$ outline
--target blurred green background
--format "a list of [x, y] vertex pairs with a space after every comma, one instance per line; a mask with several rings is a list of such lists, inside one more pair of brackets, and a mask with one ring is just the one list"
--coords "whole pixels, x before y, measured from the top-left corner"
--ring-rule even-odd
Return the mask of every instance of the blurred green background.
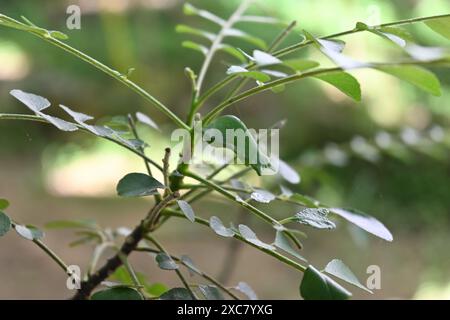
[[[386, 243], [342, 225], [335, 231], [307, 231], [310, 236], [305, 242], [304, 254], [313, 264], [321, 266], [333, 258], [342, 258], [364, 281], [367, 266], [377, 264], [382, 269], [382, 288], [371, 295], [355, 291], [356, 298], [450, 298], [450, 257], [448, 247], [450, 239], [450, 74], [447, 69], [434, 69], [442, 83], [442, 97], [434, 97], [420, 92], [408, 84], [372, 70], [352, 71], [361, 82], [363, 94], [362, 103], [354, 103], [332, 87], [310, 80], [291, 85], [281, 94], [267, 93], [248, 100], [230, 109], [252, 128], [267, 128], [279, 120], [289, 120], [281, 133], [281, 155], [302, 174], [302, 184], [288, 188], [316, 197], [325, 203], [335, 206], [354, 207], [373, 215], [385, 223], [394, 234], [394, 243]], [[8, 213], [17, 220], [40, 226], [51, 220], [93, 217], [106, 227], [131, 226], [145, 213], [149, 205], [146, 200], [120, 200], [113, 195], [116, 181], [127, 172], [144, 169], [140, 161], [111, 145], [79, 133], [62, 133], [51, 127], [30, 123], [2, 121], [0, 125], [0, 197], [8, 198], [12, 204]], [[1, 12], [13, 17], [25, 16], [40, 26], [65, 32], [70, 36], [68, 43], [122, 72], [132, 67], [136, 69], [130, 78], [150, 91], [184, 119], [190, 99], [190, 85], [182, 72], [186, 65], [197, 71], [202, 60], [200, 54], [181, 47], [181, 42], [189, 37], [175, 33], [176, 24], [203, 25], [199, 19], [182, 15], [182, 0], [15, 1], [1, 0]], [[25, 33], [1, 28], [0, 33], [0, 112], [19, 113], [28, 112], [8, 94], [11, 89], [20, 89], [47, 97], [55, 105], [61, 103], [100, 119], [140, 111], [147, 113], [161, 125], [161, 132], [146, 130], [145, 134], [151, 147], [149, 155], [161, 160], [163, 148], [168, 145], [172, 124], [136, 95], [113, 80], [71, 56]], [[316, 35], [325, 35], [353, 28], [356, 22], [379, 23], [420, 16], [450, 13], [449, 0], [403, 0], [391, 1], [357, 0], [266, 0], [258, 2], [252, 10], [256, 14], [271, 15], [286, 21], [298, 20], [298, 27], [285, 44], [300, 40], [300, 29], [306, 29]], [[0, 298], [62, 298], [68, 296], [64, 278], [46, 258], [30, 244], [10, 233], [0, 244], [0, 282]], [[230, 285], [241, 280], [247, 281], [262, 298], [297, 298], [300, 275], [247, 247], [238, 252], [239, 262], [229, 281]], [[220, 273], [230, 241], [216, 238], [210, 231], [174, 221], [159, 235], [174, 253], [189, 253], [199, 265], [212, 273]], [[346, 37], [348, 54], [363, 60], [380, 61], [401, 59], [403, 53], [387, 42], [367, 33]], [[73, 237], [70, 232], [47, 232], [47, 242], [69, 262], [83, 265], [89, 258], [91, 248], [68, 249], [67, 245]], [[236, 222], [243, 218], [237, 209], [211, 195], [206, 203], [195, 207], [200, 216], [221, 215]], [[408, 27], [420, 44], [432, 46], [449, 46], [449, 41], [435, 34], [422, 23]], [[151, 280], [177, 284], [172, 273], [159, 271], [149, 257], [135, 257], [139, 270], [150, 275]], [[239, 1], [193, 0], [194, 5], [206, 8], [223, 17], [228, 16]], [[69, 4], [78, 4], [82, 11], [81, 30], [66, 30], [66, 9]], [[230, 57], [218, 55], [207, 79], [208, 86], [224, 76]], [[280, 27], [242, 26], [269, 41], [281, 31]], [[252, 48], [238, 40], [232, 43], [249, 52]], [[271, 208], [279, 216], [293, 208]], [[305, 50], [297, 56], [316, 56], [314, 50]], [[205, 108], [214, 106], [219, 96]]]

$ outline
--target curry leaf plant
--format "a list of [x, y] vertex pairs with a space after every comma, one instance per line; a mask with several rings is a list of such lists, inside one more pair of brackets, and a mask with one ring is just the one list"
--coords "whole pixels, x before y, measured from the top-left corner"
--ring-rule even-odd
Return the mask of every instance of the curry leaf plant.
[[[228, 18], [186, 3], [182, 11], [193, 19], [206, 20], [208, 28], [202, 29], [186, 25], [176, 25], [176, 30], [187, 38], [181, 45], [195, 54], [203, 54], [203, 63], [198, 67], [187, 67], [185, 71], [192, 86], [192, 97], [184, 120], [160, 100], [122, 73], [111, 68], [65, 42], [68, 37], [61, 32], [38, 27], [25, 18], [18, 20], [0, 13], [0, 26], [27, 33], [63, 50], [113, 78], [148, 102], [150, 110], [126, 115], [122, 124], [126, 129], [118, 131], [113, 125], [97, 124], [94, 118], [62, 104], [53, 104], [43, 96], [17, 89], [10, 93], [32, 113], [0, 114], [0, 120], [17, 120], [42, 122], [65, 132], [84, 132], [119, 145], [142, 159], [146, 172], [128, 174], [117, 183], [118, 197], [150, 197], [154, 203], [133, 229], [122, 227], [112, 230], [103, 228], [92, 221], [52, 221], [47, 228], [71, 228], [80, 237], [70, 245], [96, 244], [89, 266], [81, 277], [81, 282], [72, 299], [257, 299], [257, 293], [246, 283], [224, 284], [198, 266], [186, 255], [179, 256], [168, 250], [153, 233], [175, 217], [199, 226], [199, 230], [221, 237], [223, 241], [233, 238], [277, 260], [282, 264], [299, 272], [298, 291], [304, 299], [348, 299], [352, 294], [345, 286], [349, 284], [368, 292], [345, 263], [332, 256], [323, 272], [311, 264], [302, 252], [304, 233], [314, 228], [326, 232], [339, 226], [341, 219], [387, 241], [393, 241], [393, 235], [378, 219], [355, 210], [327, 205], [308, 196], [290, 191], [284, 184], [299, 184], [302, 176], [280, 159], [267, 158], [243, 119], [227, 114], [231, 106], [265, 91], [280, 92], [288, 85], [305, 81], [321, 81], [333, 86], [355, 101], [361, 101], [361, 85], [352, 73], [354, 69], [368, 68], [394, 76], [432, 95], [439, 96], [441, 92], [439, 80], [427, 66], [448, 68], [450, 60], [449, 49], [444, 47], [425, 47], [415, 42], [414, 37], [404, 27], [414, 23], [434, 31], [446, 39], [449, 35], [450, 14], [409, 19], [371, 26], [358, 21], [353, 29], [324, 36], [316, 35], [293, 22], [287, 24], [272, 17], [249, 15], [252, 1], [244, 0]], [[215, 164], [206, 172], [184, 160], [194, 157], [195, 147], [194, 127], [200, 122], [207, 128], [214, 129], [224, 135], [227, 129], [242, 130], [252, 152], [257, 154], [258, 161], [252, 163], [247, 152], [233, 155], [240, 163], [230, 161]], [[152, 159], [144, 152], [149, 145], [140, 138], [137, 122], [159, 130], [158, 126], [147, 114], [153, 111], [160, 112], [169, 118], [175, 127], [188, 131], [177, 168], [169, 168], [171, 150], [167, 147], [163, 161]], [[369, 37], [379, 37], [400, 48], [403, 55], [384, 62], [362, 61], [345, 53], [346, 43], [355, 33], [364, 33]], [[0, 198], [0, 238], [13, 230], [24, 239], [33, 242], [70, 277], [74, 273], [61, 258], [44, 244], [44, 233], [36, 227], [17, 223], [9, 214], [9, 201]], [[210, 212], [194, 211], [192, 204], [209, 196], [214, 191], [232, 206], [238, 206], [247, 214], [257, 217], [268, 226], [270, 236], [258, 228], [227, 220], [223, 221]], [[149, 262], [178, 277], [179, 285], [171, 289], [160, 283], [148, 283], [145, 275], [135, 270], [127, 258], [132, 254], [149, 254]], [[279, 187], [269, 190], [248, 184], [246, 178], [252, 174], [261, 175], [262, 170], [273, 166], [273, 160], [279, 163], [279, 177], [285, 180]], [[223, 67], [222, 79], [216, 83], [210, 82], [210, 68], [219, 52], [226, 55], [231, 63]], [[264, 28], [279, 28], [280, 34], [274, 39], [263, 39], [244, 30], [247, 24], [259, 24]], [[299, 57], [298, 53], [306, 48], [314, 50], [332, 63], [332, 67], [323, 67], [313, 59]], [[284, 211], [281, 220], [270, 213], [268, 204], [284, 202], [292, 209]], [[301, 41], [282, 47], [291, 31], [301, 35]], [[215, 146], [233, 150], [235, 142]], [[240, 43], [252, 49], [245, 51], [231, 43]], [[192, 283], [189, 273], [204, 280]], [[51, 115], [58, 108], [64, 119]], [[102, 265], [102, 257], [109, 257]]]

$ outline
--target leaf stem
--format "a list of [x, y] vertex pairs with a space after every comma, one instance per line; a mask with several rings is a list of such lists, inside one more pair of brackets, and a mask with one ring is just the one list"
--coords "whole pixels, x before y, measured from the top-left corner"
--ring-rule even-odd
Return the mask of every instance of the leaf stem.
[[[236, 300], [239, 300], [239, 297], [238, 297], [221, 283], [216, 279], [212, 276], [202, 271], [198, 273], [198, 274], [205, 279], [209, 281], [218, 287], [225, 292], [231, 297]], [[159, 253], [166, 253], [160, 250], [144, 247], [141, 248], [138, 248], [134, 251], [141, 252], [146, 252], [158, 254]], [[182, 264], [186, 267], [189, 268], [189, 267], [180, 257], [172, 255], [170, 255], [171, 258], [176, 261]]]
[[[201, 107], [209, 97], [213, 95], [234, 80], [238, 78], [238, 75], [230, 75], [225, 78], [214, 85], [201, 96], [199, 98], [197, 104], [197, 110], [201, 108]], [[450, 17], [450, 14], [445, 14], [441, 15], [429, 16], [402, 20], [397, 21], [378, 25], [379, 26], [373, 26], [371, 27], [379, 28], [397, 26], [419, 22], [442, 18]], [[294, 52], [298, 50], [313, 44], [313, 42], [308, 40], [287, 47], [279, 50], [273, 53], [274, 56], [279, 58], [283, 56]], [[332, 34], [319, 38], [322, 39], [330, 39], [353, 34], [365, 31], [360, 29], [355, 28], [347, 31]], [[255, 67], [255, 63], [251, 62], [244, 68], [250, 69]]]
[[[247, 244], [267, 254], [288, 265], [299, 271], [304, 272], [306, 269], [306, 267], [291, 259], [275, 251], [262, 248], [248, 241], [239, 234], [234, 234], [234, 238]], [[181, 212], [168, 208], [166, 208], [163, 212], [164, 215], [168, 215], [188, 220]], [[209, 227], [209, 221], [198, 217], [196, 217], [195, 222], [201, 225]]]
[[[108, 75], [120, 82], [149, 102], [168, 117], [181, 128], [190, 129], [184, 122], [162, 103], [145, 90], [135, 83], [127, 78], [127, 76], [109, 67], [84, 53], [57, 39], [51, 36], [50, 32], [42, 28], [32, 27], [26, 25], [6, 15], [0, 14], [0, 23], [7, 27], [14, 28], [27, 32], [52, 44], [84, 61]], [[48, 33], [42, 33], [43, 29]]]
[[[99, 137], [112, 142], [130, 151], [140, 157], [146, 162], [151, 164], [155, 167], [162, 172], [163, 168], [158, 164], [154, 161], [139, 151], [134, 149], [131, 147], [121, 142], [109, 137], [96, 135], [77, 124], [72, 123], [77, 126], [80, 131], [94, 135], [95, 137]], [[11, 120], [30, 121], [43, 123], [50, 124], [47, 120], [35, 115], [19, 114], [10, 114], [0, 113], [0, 120]]]

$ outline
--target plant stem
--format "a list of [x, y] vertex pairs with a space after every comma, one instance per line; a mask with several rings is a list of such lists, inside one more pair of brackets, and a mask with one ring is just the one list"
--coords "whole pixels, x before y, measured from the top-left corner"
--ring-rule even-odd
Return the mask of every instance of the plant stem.
[[117, 254], [116, 254], [111, 258], [95, 273], [89, 276], [87, 280], [81, 282], [81, 286], [72, 299], [75, 300], [83, 300], [88, 299], [92, 292], [100, 283], [106, 279], [121, 266], [123, 265], [123, 257], [128, 257], [137, 247], [139, 243], [149, 231], [149, 223], [152, 217], [158, 216], [161, 211], [173, 200], [180, 195], [177, 193], [171, 193], [159, 203], [154, 205], [154, 206], [147, 216], [126, 238]]
[[[174, 270], [175, 271], [180, 280], [188, 291], [191, 296], [194, 299], [192, 300], [197, 300], [197, 298], [196, 296], [190, 287], [188, 283], [183, 275], [178, 268]], [[149, 241], [153, 243], [160, 251], [164, 253], [168, 256], [170, 256], [170, 255], [158, 241], [154, 238], [150, 236], [146, 236], [145, 238]]]
[[[238, 297], [220, 282], [212, 276], [202, 271], [198, 273], [198, 274], [205, 279], [209, 281], [218, 287], [225, 292], [231, 297], [236, 300], [239, 300], [239, 297]], [[138, 248], [134, 251], [141, 252], [146, 252], [158, 254], [159, 253], [166, 253], [160, 250], [145, 247], [143, 248]], [[170, 255], [171, 258], [179, 263], [183, 264], [185, 267], [190, 268], [180, 257], [172, 255]]]
[[52, 44], [84, 61], [103, 72], [120, 82], [152, 104], [160, 111], [170, 118], [171, 120], [181, 128], [190, 129], [187, 125], [169, 109], [162, 103], [138, 85], [127, 78], [127, 76], [109, 67], [95, 59], [61, 41], [51, 36], [51, 32], [43, 33], [41, 28], [36, 28], [36, 30], [16, 20], [0, 13], [0, 19], [7, 22], [2, 24], [7, 27], [16, 28], [10, 24], [19, 26], [17, 29], [27, 32]]
[[238, 203], [242, 206], [246, 208], [260, 218], [265, 221], [272, 224], [277, 224], [277, 220], [274, 219], [265, 213], [248, 203], [247, 202], [237, 201], [235, 195], [221, 187], [221, 186], [203, 178], [196, 174], [189, 171], [184, 174], [204, 184], [218, 192], [228, 198]]
[[68, 271], [68, 267], [66, 263], [53, 251], [42, 242], [41, 240], [36, 239], [32, 241], [47, 254], [53, 261], [57, 263], [60, 268], [68, 275], [70, 276], [71, 275]]
[[[146, 162], [151, 164], [155, 167], [162, 173], [163, 169], [160, 165], [137, 150], [121, 142], [109, 137], [103, 136], [98, 136], [87, 130], [78, 124], [72, 123], [77, 126], [80, 131], [94, 135], [94, 136], [99, 137], [112, 142], [128, 150], [142, 158]], [[8, 114], [0, 113], [0, 120], [11, 120], [30, 121], [43, 123], [50, 124], [47, 120], [35, 115], [19, 114]]]
[[[251, 246], [267, 254], [288, 265], [299, 271], [304, 272], [306, 269], [306, 267], [291, 259], [282, 255], [275, 251], [262, 248], [248, 241], [239, 234], [235, 234], [233, 237], [237, 240], [242, 241]], [[183, 213], [172, 209], [166, 208], [163, 212], [164, 215], [169, 215], [175, 217], [181, 218], [187, 220]], [[196, 217], [195, 220], [196, 223], [209, 227], [209, 221], [198, 217]]]
[[[213, 86], [200, 97], [199, 98], [197, 104], [197, 111], [203, 105], [208, 98], [220, 90], [234, 80], [238, 78], [238, 75], [230, 75], [217, 83]], [[411, 19], [401, 20], [389, 23], [382, 24], [377, 26], [373, 26], [371, 27], [379, 28], [397, 26], [419, 22], [442, 18], [450, 17], [450, 14], [442, 14], [444, 15], [439, 15], [415, 18]], [[274, 56], [279, 58], [283, 56], [294, 52], [298, 50], [313, 44], [313, 42], [308, 40], [298, 43], [277, 51], [273, 53]], [[330, 39], [357, 33], [364, 31], [364, 30], [354, 28], [346, 31], [337, 33], [322, 37], [319, 39]], [[256, 66], [251, 62], [244, 68], [250, 69]]]
[[[317, 76], [328, 73], [343, 71], [345, 70], [340, 67], [334, 67], [332, 68], [325, 68], [299, 74], [294, 74], [287, 77], [275, 80], [267, 83], [263, 85], [252, 88], [221, 103], [207, 114], [204, 119], [203, 124], [207, 125], [219, 114], [228, 107], [238, 102], [257, 94], [271, 89], [277, 86], [294, 82], [298, 80]], [[366, 66], [355, 68], [354, 69], [366, 68], [369, 67], [374, 68], [387, 66], [408, 65], [431, 65], [443, 62], [441, 61], [406, 61], [402, 62], [378, 63], [370, 63]]]
[[240, 17], [245, 11], [248, 7], [251, 1], [247, 0], [244, 0], [240, 6], [236, 10], [225, 23], [222, 27], [220, 31], [215, 38], [206, 56], [200, 71], [199, 74], [198, 79], [196, 83], [196, 100], [201, 92], [202, 86], [208, 70], [214, 56], [229, 29], [238, 21]]

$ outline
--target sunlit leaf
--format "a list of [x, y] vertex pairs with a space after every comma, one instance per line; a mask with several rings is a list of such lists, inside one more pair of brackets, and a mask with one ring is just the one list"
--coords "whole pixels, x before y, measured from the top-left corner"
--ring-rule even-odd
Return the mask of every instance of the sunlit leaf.
[[96, 135], [99, 136], [103, 137], [110, 136], [114, 133], [113, 130], [106, 127], [86, 124], [85, 122], [94, 119], [93, 117], [79, 112], [72, 111], [69, 107], [62, 105], [59, 106], [67, 113], [80, 125], [87, 130]]
[[436, 96], [441, 96], [441, 91], [439, 79], [430, 71], [421, 67], [417, 66], [407, 65], [401, 65], [399, 66], [390, 66], [378, 67], [377, 69], [386, 73], [387, 73], [412, 84], [419, 88]]
[[205, 297], [208, 300], [225, 300], [222, 294], [218, 288], [218, 287], [210, 285], [200, 285], [199, 288], [201, 292]]
[[327, 264], [324, 271], [331, 275], [332, 275], [353, 285], [357, 287], [370, 293], [373, 293], [363, 285], [360, 282], [350, 269], [340, 260], [338, 259], [334, 259]]
[[307, 260], [299, 254], [292, 246], [289, 239], [285, 234], [283, 231], [277, 231], [276, 236], [274, 243], [274, 247], [275, 246], [279, 248], [291, 255], [303, 261]]
[[408, 41], [412, 41], [411, 35], [405, 30], [398, 27], [385, 27], [381, 28], [377, 27], [371, 27], [363, 23], [359, 22], [357, 24], [357, 28], [361, 30], [366, 30], [374, 34], [391, 41], [401, 47], [406, 47]]
[[429, 20], [425, 22], [427, 26], [431, 28], [434, 31], [446, 38], [450, 40], [450, 17], [444, 17], [440, 18]]
[[227, 71], [228, 76], [229, 75], [238, 75], [244, 77], [251, 78], [259, 81], [264, 82], [270, 81], [271, 77], [266, 74], [262, 72], [258, 71], [250, 71], [242, 67], [238, 66], [231, 66]]
[[147, 115], [143, 113], [139, 112], [137, 112], [136, 115], [137, 120], [141, 123], [148, 125], [148, 126], [153, 128], [157, 130], [159, 130], [159, 128], [157, 124]]
[[287, 163], [280, 159], [278, 159], [279, 163], [278, 172], [278, 174], [291, 184], [296, 184], [300, 183], [301, 179], [299, 174], [290, 166]]
[[206, 55], [208, 52], [208, 48], [204, 46], [194, 42], [190, 41], [184, 41], [183, 43], [182, 41], [182, 46], [186, 48], [192, 49], [200, 52], [204, 55]]
[[175, 270], [179, 268], [178, 264], [173, 260], [170, 256], [163, 252], [160, 253], [155, 256], [156, 263], [157, 262], [159, 267], [164, 270]]
[[158, 297], [169, 291], [169, 288], [165, 285], [161, 283], [152, 283], [154, 284], [145, 285], [144, 288], [146, 292], [150, 295], [154, 297]]
[[215, 232], [217, 234], [224, 237], [232, 237], [236, 234], [235, 233], [231, 228], [226, 228], [223, 224], [221, 220], [217, 217], [216, 216], [212, 216], [209, 222], [210, 226]]
[[262, 72], [267, 75], [277, 78], [284, 78], [288, 76], [286, 73], [275, 70], [262, 69], [261, 72]]
[[281, 64], [283, 62], [282, 61], [268, 53], [258, 50], [254, 50], [253, 54], [253, 58], [255, 62], [258, 66], [265, 66]]
[[310, 265], [305, 272], [300, 287], [300, 292], [302, 297], [306, 300], [345, 300], [351, 297], [351, 293], [344, 288], [332, 279], [319, 271]]
[[348, 73], [344, 72], [331, 72], [315, 76], [314, 77], [321, 80], [326, 82], [332, 85], [348, 96], [356, 101], [361, 101], [361, 90], [360, 85], [357, 79]]
[[407, 53], [416, 60], [424, 62], [437, 61], [450, 56], [449, 52], [445, 49], [440, 47], [427, 47], [416, 45], [408, 45], [406, 48]]
[[4, 236], [11, 228], [11, 221], [9, 217], [4, 213], [0, 211], [0, 237]]
[[366, 231], [383, 239], [387, 241], [392, 241], [393, 237], [390, 231], [379, 221], [373, 217], [367, 215], [350, 209], [333, 208], [329, 211], [338, 215]]
[[[226, 115], [218, 118], [211, 122], [207, 127], [204, 134], [205, 140], [215, 147], [227, 148], [233, 151], [236, 155], [240, 163], [251, 166], [260, 176], [263, 169], [271, 168], [270, 159], [260, 151], [259, 146], [255, 139], [250, 132], [245, 124], [237, 117], [230, 115]], [[231, 138], [229, 133], [232, 133]]]
[[185, 288], [173, 288], [166, 292], [162, 295], [160, 297], [161, 300], [193, 300], [193, 299], [189, 291]]
[[206, 31], [196, 28], [191, 27], [186, 25], [181, 24], [176, 26], [176, 32], [181, 33], [189, 34], [199, 36], [205, 38], [210, 41], [213, 42], [216, 36], [216, 35], [207, 31]]
[[333, 229], [336, 227], [334, 223], [328, 219], [329, 210], [324, 208], [307, 208], [297, 213], [293, 219], [297, 222], [316, 228], [321, 229]]
[[163, 189], [166, 187], [154, 178], [146, 174], [138, 173], [130, 173], [120, 180], [117, 186], [117, 192], [119, 196], [126, 197], [140, 197], [157, 194], [158, 193], [157, 189]]
[[177, 200], [177, 203], [179, 207], [183, 213], [187, 218], [189, 220], [192, 222], [195, 222], [195, 214], [191, 206], [185, 201], [181, 200]]
[[9, 93], [24, 104], [37, 115], [48, 121], [59, 129], [63, 131], [74, 131], [78, 130], [77, 126], [74, 124], [50, 115], [45, 114], [41, 111], [51, 106], [50, 102], [46, 99], [40, 96], [29, 93], [24, 92], [20, 90], [13, 90]]
[[226, 23], [226, 21], [212, 13], [208, 11], [201, 9], [199, 9], [195, 7], [189, 3], [185, 3], [184, 7], [183, 5], [183, 10], [184, 14], [189, 15], [196, 15], [222, 26]]
[[142, 296], [137, 290], [133, 288], [120, 286], [121, 287], [115, 287], [97, 292], [92, 295], [91, 300], [144, 300]]
[[253, 36], [241, 30], [237, 29], [226, 29], [223, 34], [227, 37], [231, 37], [238, 38], [247, 42], [261, 49], [266, 49], [267, 45], [265, 41], [255, 36]]
[[247, 296], [249, 300], [258, 300], [258, 298], [255, 292], [250, 286], [250, 285], [245, 282], [239, 282], [235, 289], [241, 292]]
[[283, 23], [281, 21], [277, 19], [272, 17], [258, 16], [243, 16], [238, 19], [242, 22], [249, 22], [267, 24], [279, 24]]
[[44, 233], [36, 227], [28, 225], [27, 226], [21, 225], [15, 225], [15, 229], [18, 234], [24, 238], [31, 241], [35, 240], [39, 240], [43, 238], [44, 237]]
[[254, 232], [247, 226], [242, 224], [241, 223], [238, 227], [241, 235], [244, 239], [253, 244], [261, 248], [269, 250], [275, 250], [275, 247], [269, 244], [267, 244], [258, 239], [258, 238]]
[[255, 189], [251, 194], [251, 198], [256, 201], [262, 203], [269, 203], [274, 200], [276, 199], [275, 195], [270, 192], [266, 190], [259, 189]]
[[10, 204], [8, 200], [4, 199], [0, 199], [0, 210], [4, 210], [8, 208]]
[[342, 52], [345, 46], [344, 42], [336, 40], [320, 39], [314, 37], [306, 31], [304, 31], [306, 38], [314, 43], [317, 48], [326, 56], [336, 64], [345, 70], [370, 66], [369, 64], [357, 61], [343, 54]]
[[189, 256], [185, 255], [184, 255], [182, 256], [181, 257], [181, 262], [187, 267], [191, 274], [195, 273], [201, 275], [204, 273], [199, 269], [197, 268], [192, 260]]

